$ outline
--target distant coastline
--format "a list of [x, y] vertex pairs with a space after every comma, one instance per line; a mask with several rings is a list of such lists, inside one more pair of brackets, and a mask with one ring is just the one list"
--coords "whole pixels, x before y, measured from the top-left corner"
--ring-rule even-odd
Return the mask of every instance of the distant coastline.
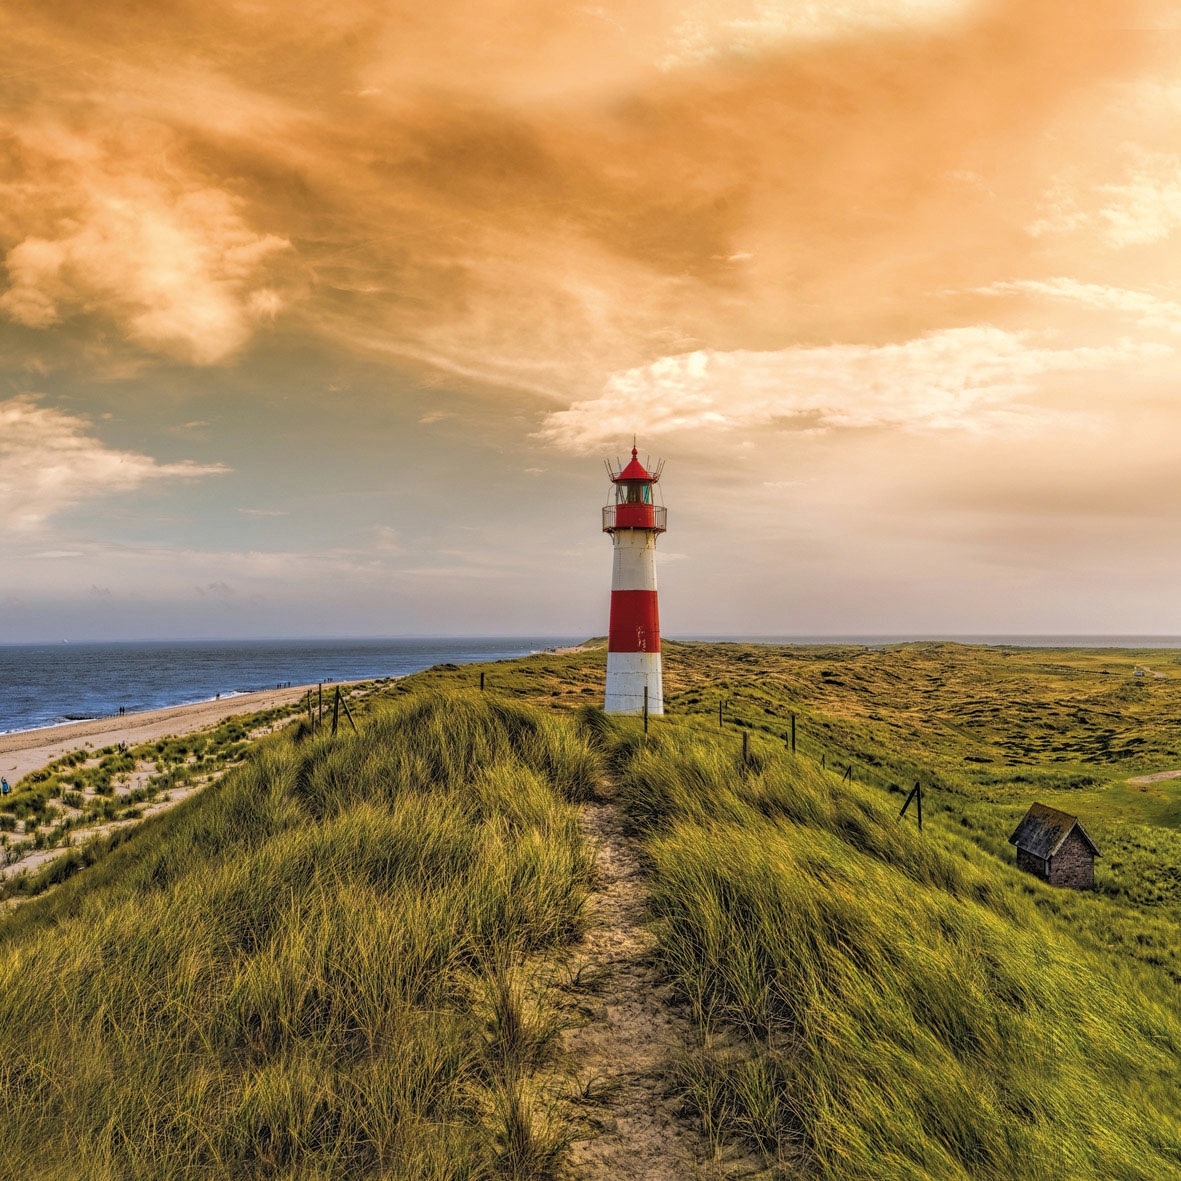
[[1005, 647], [1052, 648], [1111, 648], [1141, 650], [1181, 648], [1181, 635], [1159, 635], [987, 634], [962, 634], [940, 633], [932, 634], [898, 633], [894, 634], [772, 635], [666, 635], [666, 639], [699, 642], [735, 642], [789, 645], [824, 645], [831, 644], [876, 646], [909, 643], [956, 643]]
[[[500, 660], [577, 646], [588, 637], [547, 635], [523, 637], [438, 637], [389, 639], [114, 641], [0, 644], [0, 733], [9, 734], [117, 716], [121, 707], [128, 713], [207, 703], [237, 695], [276, 689], [281, 686], [399, 676], [442, 663], [465, 664]], [[900, 644], [949, 642], [1021, 648], [1116, 648], [1134, 650], [1181, 649], [1181, 635], [982, 635], [893, 633], [866, 635], [673, 635], [670, 640], [798, 645], [850, 645], [872, 647]]]
[[473, 637], [376, 640], [148, 641], [0, 645], [0, 733], [8, 734], [118, 716], [121, 708], [130, 714], [179, 706], [192, 706], [284, 686], [376, 679], [415, 672], [438, 663], [464, 664], [509, 659], [578, 642], [586, 637], [536, 636], [528, 637]]

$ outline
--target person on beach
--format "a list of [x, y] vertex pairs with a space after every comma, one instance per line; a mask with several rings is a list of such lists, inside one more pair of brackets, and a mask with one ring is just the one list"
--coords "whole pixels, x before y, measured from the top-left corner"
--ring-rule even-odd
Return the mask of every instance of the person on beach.
[[8, 795], [11, 791], [10, 785], [5, 777], [0, 777], [0, 795]]

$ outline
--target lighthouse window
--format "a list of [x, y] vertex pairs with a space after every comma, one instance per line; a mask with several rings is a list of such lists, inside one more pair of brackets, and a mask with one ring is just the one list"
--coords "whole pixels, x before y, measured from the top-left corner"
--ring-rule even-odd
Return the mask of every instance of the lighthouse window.
[[651, 490], [648, 484], [643, 485], [628, 483], [620, 489], [619, 502], [632, 504], [651, 503]]

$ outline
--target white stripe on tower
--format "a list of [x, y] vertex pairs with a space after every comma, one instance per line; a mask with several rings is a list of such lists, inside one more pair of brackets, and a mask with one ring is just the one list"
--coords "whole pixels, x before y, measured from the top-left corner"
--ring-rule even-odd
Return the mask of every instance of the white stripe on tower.
[[606, 713], [641, 714], [643, 710], [643, 690], [646, 685], [649, 690], [648, 711], [653, 716], [663, 714], [661, 653], [626, 653], [609, 651], [607, 661], [607, 688], [604, 707]]

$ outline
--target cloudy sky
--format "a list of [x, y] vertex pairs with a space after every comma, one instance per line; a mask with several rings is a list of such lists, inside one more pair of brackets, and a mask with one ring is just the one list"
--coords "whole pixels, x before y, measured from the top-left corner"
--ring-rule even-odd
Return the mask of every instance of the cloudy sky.
[[418, 0], [127, 0], [107, 4], [6, 0], [0, 29], [0, 641], [156, 636], [604, 633], [611, 547], [597, 527], [607, 488], [601, 462], [631, 447], [664, 459], [670, 531], [659, 544], [665, 634], [1181, 632], [1181, 1], [1141, 0], [503, 0], [425, 5]]

